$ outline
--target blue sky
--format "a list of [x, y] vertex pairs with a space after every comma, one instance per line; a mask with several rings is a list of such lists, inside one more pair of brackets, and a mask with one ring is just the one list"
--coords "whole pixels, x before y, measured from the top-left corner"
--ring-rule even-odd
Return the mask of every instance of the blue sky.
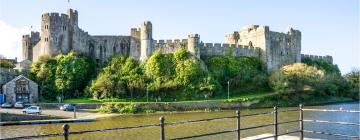
[[[254, 0], [172, 0], [131, 0], [126, 1], [122, 0], [72, 0], [70, 6], [79, 11], [79, 26], [86, 31], [93, 35], [130, 35], [130, 27], [138, 27], [142, 21], [149, 20], [153, 23], [153, 35], [154, 39], [167, 39], [184, 38], [191, 33], [197, 33], [201, 35], [201, 40], [205, 42], [219, 43], [223, 43], [225, 35], [250, 24], [268, 25], [272, 31], [286, 32], [287, 27], [292, 27], [302, 32], [302, 53], [308, 54], [325, 55], [332, 55], [334, 59], [334, 63], [338, 64], [343, 74], [350, 71], [353, 68], [359, 68], [360, 51], [359, 42], [359, 0], [353, 0]], [[56, 12], [65, 13], [68, 7], [67, 0], [0, 0], [0, 54], [9, 57], [21, 56], [21, 34], [29, 31], [30, 26], [33, 26], [33, 30], [39, 30], [41, 14], [45, 12]], [[8, 32], [12, 32], [10, 36]]]

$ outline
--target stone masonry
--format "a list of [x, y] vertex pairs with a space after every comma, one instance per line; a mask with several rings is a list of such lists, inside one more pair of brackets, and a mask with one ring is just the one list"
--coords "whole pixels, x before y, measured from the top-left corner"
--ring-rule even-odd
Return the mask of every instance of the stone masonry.
[[205, 43], [200, 40], [200, 35], [196, 34], [190, 34], [187, 38], [170, 40], [154, 40], [152, 37], [152, 23], [148, 21], [143, 22], [139, 28], [131, 28], [129, 36], [106, 36], [90, 35], [78, 26], [78, 11], [69, 9], [66, 14], [52, 13], [44, 13], [41, 17], [41, 32], [31, 32], [31, 35], [24, 35], [22, 41], [23, 47], [23, 59], [27, 59], [34, 62], [42, 55], [46, 55], [55, 56], [59, 54], [65, 54], [72, 50], [79, 54], [83, 54], [95, 59], [98, 63], [102, 63], [115, 54], [119, 54], [132, 57], [142, 62], [146, 61], [154, 51], [159, 51], [164, 54], [174, 52], [185, 45], [189, 53], [200, 59], [205, 56], [227, 55], [256, 57], [260, 58], [264, 63], [268, 72], [274, 71], [285, 65], [300, 62], [302, 57], [307, 57], [317, 59], [321, 59], [332, 62], [332, 56], [314, 56], [301, 54], [301, 32], [290, 27], [286, 33], [275, 32], [271, 31], [268, 26], [251, 25], [240, 30], [225, 36], [226, 43]]

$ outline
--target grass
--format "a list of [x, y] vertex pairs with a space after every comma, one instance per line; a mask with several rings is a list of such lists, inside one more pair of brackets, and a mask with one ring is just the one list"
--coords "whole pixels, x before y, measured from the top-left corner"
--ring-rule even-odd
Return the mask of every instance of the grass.
[[[115, 99], [117, 98], [111, 99], [105, 99], [99, 100], [91, 98], [72, 98], [68, 99], [65, 99], [65, 103], [106, 103], [110, 102], [123, 103], [157, 103], [152, 101], [148, 102], [144, 101], [144, 99], [136, 99], [132, 101], [120, 99]], [[256, 92], [249, 92], [243, 93], [236, 95], [231, 95], [230, 93], [230, 97], [229, 100], [233, 101], [238, 100], [249, 99], [262, 98], [274, 95], [274, 93], [267, 92], [263, 91], [260, 91]], [[219, 100], [227, 101], [228, 100], [227, 95], [221, 95], [223, 96], [219, 96], [211, 98], [201, 99], [187, 100], [175, 101], [178, 102], [195, 102]], [[171, 103], [169, 102], [160, 102], [163, 103]]]
[[65, 99], [64, 102], [67, 103], [101, 103], [102, 101], [91, 98], [71, 98], [69, 99]]

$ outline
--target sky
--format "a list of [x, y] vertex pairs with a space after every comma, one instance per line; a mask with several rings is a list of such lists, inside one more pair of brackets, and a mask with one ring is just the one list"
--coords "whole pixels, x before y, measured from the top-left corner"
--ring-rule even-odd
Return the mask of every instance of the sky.
[[286, 32], [289, 26], [301, 31], [302, 35], [302, 54], [331, 55], [343, 74], [348, 72], [355, 68], [360, 68], [359, 23], [359, 9], [360, 5], [358, 0], [240, 0], [131, 0], [71, 0], [69, 4], [67, 0], [0, 0], [0, 54], [4, 56], [12, 58], [17, 57], [21, 60], [21, 35], [28, 33], [32, 30], [39, 31], [41, 22], [41, 14], [47, 12], [52, 12], [65, 13], [69, 7], [79, 11], [79, 27], [93, 35], [130, 35], [130, 28], [139, 27], [142, 21], [151, 21], [153, 25], [153, 38], [157, 40], [162, 39], [178, 39], [186, 38], [188, 34], [195, 33], [200, 34], [202, 41], [212, 43], [225, 43], [224, 35], [237, 31], [250, 24], [263, 25], [268, 25], [272, 31], [282, 32]]

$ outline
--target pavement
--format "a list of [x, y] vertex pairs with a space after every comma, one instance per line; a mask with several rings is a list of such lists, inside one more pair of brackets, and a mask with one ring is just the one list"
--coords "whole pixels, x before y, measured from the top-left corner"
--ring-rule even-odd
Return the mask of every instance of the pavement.
[[[89, 109], [80, 109], [76, 110], [76, 119], [96, 119], [96, 118], [112, 116], [117, 115], [115, 114], [108, 114], [98, 113], [93, 110]], [[41, 115], [50, 116], [54, 116], [71, 119], [72, 118], [74, 118], [74, 112], [72, 111], [64, 111], [57, 109], [43, 109]], [[21, 110], [23, 109], [7, 108], [0, 108], [0, 112], [2, 113], [17, 114], [23, 114]]]
[[[264, 134], [259, 135], [243, 138], [241, 139], [243, 140], [247, 140], [260, 139], [266, 137], [272, 136], [273, 134], [266, 133]], [[295, 136], [285, 135], [281, 136], [280, 137], [279, 135], [278, 140], [299, 140], [299, 137]], [[308, 138], [304, 138], [304, 140], [320, 140], [318, 139]], [[274, 138], [266, 138], [268, 139], [263, 139], [266, 140], [274, 140]]]

